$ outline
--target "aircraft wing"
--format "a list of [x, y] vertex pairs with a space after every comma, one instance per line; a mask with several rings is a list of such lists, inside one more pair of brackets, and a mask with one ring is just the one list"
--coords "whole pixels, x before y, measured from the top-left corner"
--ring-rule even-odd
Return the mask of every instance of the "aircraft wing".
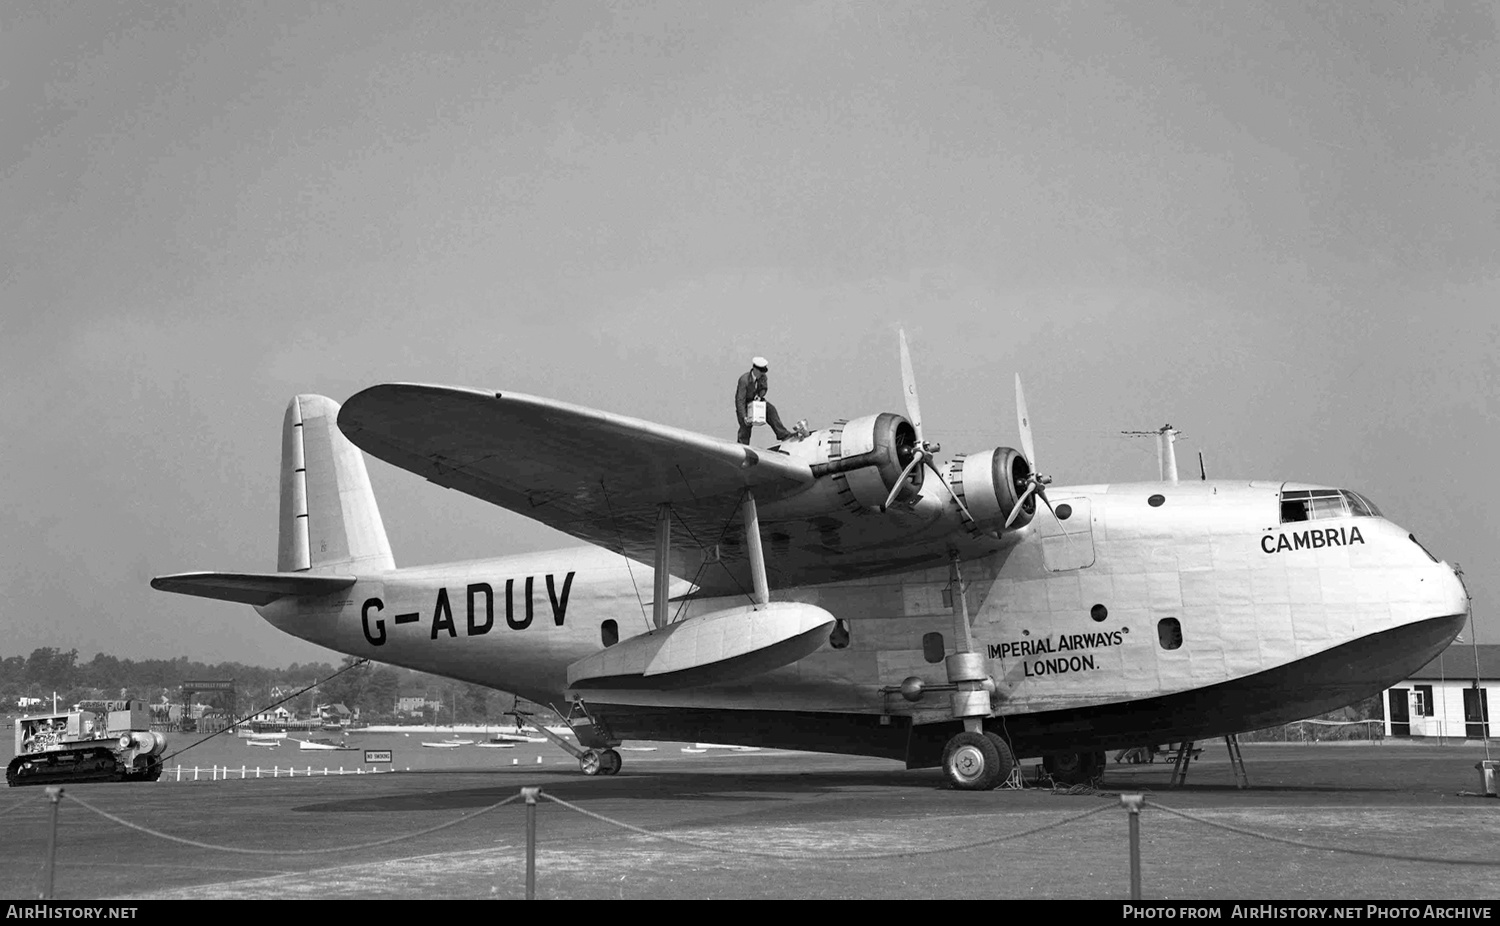
[[[790, 457], [651, 422], [528, 395], [415, 384], [383, 384], [361, 391], [344, 403], [338, 417], [339, 428], [356, 446], [380, 459], [432, 481], [519, 513], [581, 539], [647, 564], [653, 563], [658, 505], [670, 502], [674, 519], [671, 572], [695, 582], [705, 593], [732, 593], [750, 587], [739, 516], [744, 490], [752, 488], [759, 503], [773, 502], [806, 487], [814, 478], [808, 464]], [[772, 579], [773, 586], [799, 582], [794, 563], [789, 571]]]

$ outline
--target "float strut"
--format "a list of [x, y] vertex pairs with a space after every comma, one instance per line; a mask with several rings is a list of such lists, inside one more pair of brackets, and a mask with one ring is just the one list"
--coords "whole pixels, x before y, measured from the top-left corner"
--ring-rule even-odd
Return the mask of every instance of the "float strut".
[[753, 584], [753, 598], [757, 605], [765, 605], [769, 603], [769, 591], [757, 509], [753, 492], [747, 489], [742, 508], [742, 516], [745, 527], [747, 548], [749, 553], [751, 576]]
[[653, 624], [656, 629], [663, 629], [667, 624], [670, 599], [670, 578], [671, 503], [660, 503], [658, 509], [654, 565], [654, 583]]

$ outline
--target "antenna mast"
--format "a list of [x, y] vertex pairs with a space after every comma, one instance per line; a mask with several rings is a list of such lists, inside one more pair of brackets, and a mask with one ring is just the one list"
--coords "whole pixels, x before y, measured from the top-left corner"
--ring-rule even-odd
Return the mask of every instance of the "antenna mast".
[[1175, 441], [1183, 434], [1168, 423], [1154, 431], [1121, 431], [1122, 435], [1134, 437], [1152, 436], [1157, 438], [1159, 479], [1174, 485], [1178, 484], [1178, 473], [1175, 454]]

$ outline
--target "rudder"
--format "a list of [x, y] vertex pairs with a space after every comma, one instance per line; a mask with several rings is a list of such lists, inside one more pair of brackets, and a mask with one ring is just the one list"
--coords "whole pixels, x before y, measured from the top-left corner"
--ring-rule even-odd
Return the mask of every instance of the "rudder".
[[281, 572], [367, 572], [394, 570], [394, 561], [361, 452], [337, 429], [338, 403], [319, 395], [298, 395], [289, 404], [284, 418], [281, 469], [281, 495], [277, 570]]

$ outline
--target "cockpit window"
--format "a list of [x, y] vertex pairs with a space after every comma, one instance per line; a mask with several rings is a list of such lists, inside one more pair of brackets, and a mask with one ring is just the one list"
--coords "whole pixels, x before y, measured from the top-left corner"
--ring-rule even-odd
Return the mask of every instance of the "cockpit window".
[[[1381, 512], [1374, 503], [1369, 500], [1368, 498], [1357, 493], [1344, 490], [1344, 495], [1351, 500], [1351, 503], [1356, 503], [1368, 512], [1368, 516], [1375, 517], [1383, 517]], [[1354, 514], [1359, 515], [1360, 513], [1357, 508]]]
[[1378, 508], [1366, 498], [1352, 491], [1333, 489], [1314, 489], [1310, 490], [1282, 490], [1280, 505], [1282, 523], [1345, 517], [1381, 517]]

